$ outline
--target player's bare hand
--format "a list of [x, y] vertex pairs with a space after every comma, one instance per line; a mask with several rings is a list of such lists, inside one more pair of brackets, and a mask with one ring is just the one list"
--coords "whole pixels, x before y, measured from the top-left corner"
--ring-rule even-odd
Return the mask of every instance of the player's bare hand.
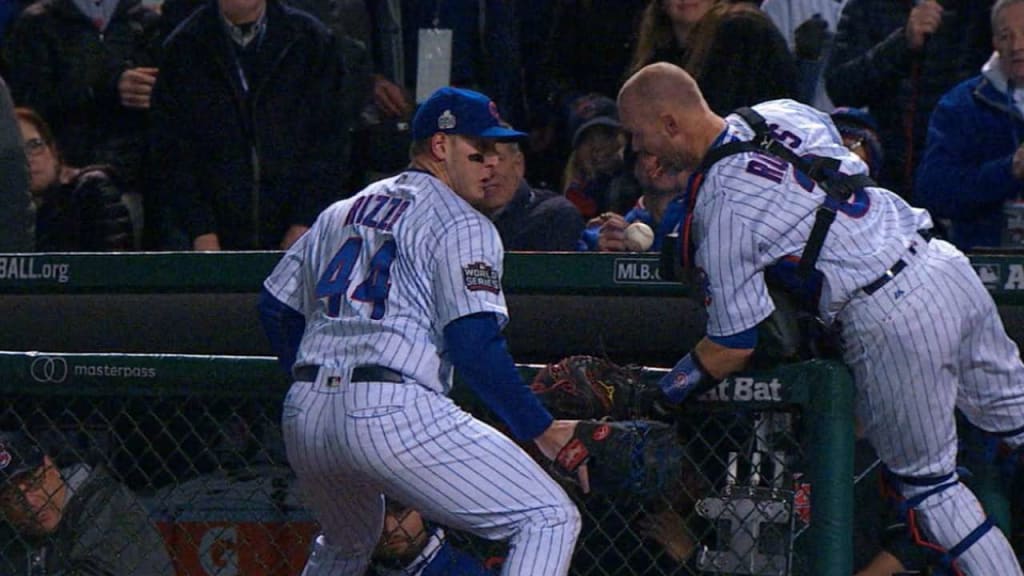
[[936, 0], [924, 0], [916, 5], [911, 11], [905, 29], [908, 46], [912, 51], [918, 51], [922, 49], [928, 36], [934, 33], [940, 27], [943, 11], [942, 7]]
[[661, 511], [648, 514], [638, 522], [639, 533], [660, 543], [671, 557], [678, 562], [685, 562], [693, 552], [695, 548], [695, 544], [682, 516], [669, 507]]
[[[548, 460], [555, 460], [561, 451], [573, 438], [578, 420], [554, 420], [550, 426], [538, 437], [533, 440], [541, 452]], [[577, 480], [584, 493], [590, 493], [589, 477], [586, 464], [581, 464], [577, 470]]]
[[200, 235], [193, 239], [193, 250], [198, 252], [207, 251], [221, 251], [218, 234], [214, 233], [208, 233]]
[[136, 67], [124, 71], [121, 75], [118, 82], [118, 91], [121, 104], [127, 108], [140, 109], [148, 109], [150, 105], [151, 94], [157, 78], [158, 68], [142, 67]]
[[1021, 144], [1014, 153], [1012, 161], [1012, 174], [1015, 179], [1020, 180], [1024, 180], [1024, 144]]
[[412, 110], [412, 106], [403, 89], [383, 76], [378, 74], [373, 76], [373, 94], [374, 102], [378, 108], [385, 116], [395, 118], [403, 118], [408, 116]]
[[609, 212], [601, 215], [602, 221], [599, 230], [597, 246], [599, 251], [626, 251], [625, 240], [625, 229], [628, 225], [622, 216], [618, 214]]

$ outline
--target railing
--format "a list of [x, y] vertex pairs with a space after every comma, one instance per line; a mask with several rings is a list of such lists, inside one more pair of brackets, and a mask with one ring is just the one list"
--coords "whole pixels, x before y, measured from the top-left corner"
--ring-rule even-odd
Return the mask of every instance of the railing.
[[[108, 468], [138, 496], [158, 528], [179, 575], [298, 574], [316, 528], [294, 493], [278, 428], [280, 404], [289, 382], [271, 358], [162, 355], [0, 353], [0, 392], [6, 400], [0, 415], [0, 429], [23, 429], [46, 445], [62, 466], [83, 462]], [[705, 573], [849, 575], [852, 571], [851, 549], [853, 460], [852, 386], [846, 369], [828, 362], [809, 362], [729, 379], [688, 406], [675, 420], [686, 455], [695, 463], [700, 478], [674, 510], [685, 523], [697, 548], [690, 561]], [[642, 514], [657, 512], [610, 498], [576, 496], [586, 522], [572, 570], [577, 574], [657, 574], [649, 566], [665, 560], [663, 550], [635, 528]], [[460, 533], [450, 537], [471, 555], [494, 556], [494, 548]], [[479, 413], [472, 397], [457, 385], [455, 397], [468, 409]], [[0, 555], [10, 558], [22, 541], [14, 537]], [[538, 366], [523, 365], [522, 376], [531, 380]], [[661, 370], [645, 370], [643, 378], [654, 381]]]
[[[281, 255], [277, 252], [242, 253], [44, 254], [0, 255], [0, 315], [6, 318], [0, 349], [18, 350], [0, 354], [0, 429], [20, 428], [57, 445], [61, 462], [87, 461], [104, 464], [141, 499], [171, 552], [177, 574], [298, 573], [316, 526], [288, 489], [290, 478], [277, 429], [281, 397], [289, 383], [267, 353], [253, 308], [256, 291]], [[687, 454], [701, 458], [703, 480], [688, 509], [678, 510], [703, 553], [690, 560], [707, 573], [849, 575], [852, 571], [852, 387], [846, 370], [835, 364], [814, 362], [733, 378], [676, 416]], [[606, 354], [618, 362], [661, 366], [685, 352], [700, 335], [704, 314], [681, 286], [658, 278], [656, 256], [622, 254], [510, 254], [506, 256], [504, 284], [513, 313], [509, 339], [528, 379], [540, 362], [572, 353]], [[638, 515], [648, 513], [599, 499], [578, 499], [588, 523], [572, 571], [579, 574], [631, 573], [607, 566], [607, 551], [616, 549], [635, 573], [655, 573], [631, 563], [655, 562], [664, 551], [634, 528]], [[1024, 327], [1018, 307], [1024, 304], [1024, 255], [979, 254], [972, 257], [975, 269], [1000, 306], [1009, 332], [1020, 342]], [[452, 535], [468, 551], [492, 557], [495, 550], [469, 536]], [[783, 520], [789, 524], [785, 532], [751, 530], [744, 519], [771, 527]], [[459, 401], [470, 411], [478, 412], [472, 398], [456, 386]], [[603, 534], [609, 526], [620, 526], [622, 539]], [[647, 369], [645, 378], [657, 378], [658, 369]], [[748, 546], [760, 542], [758, 555]]]

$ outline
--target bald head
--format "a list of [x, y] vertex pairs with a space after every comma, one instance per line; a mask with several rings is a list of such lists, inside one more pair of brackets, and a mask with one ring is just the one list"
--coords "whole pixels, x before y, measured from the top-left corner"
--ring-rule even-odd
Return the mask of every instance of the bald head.
[[662, 109], [666, 108], [678, 111], [690, 110], [707, 111], [708, 107], [694, 79], [684, 69], [666, 62], [658, 62], [644, 67], [639, 70], [625, 82], [619, 93], [619, 107], [640, 105], [644, 107]]
[[710, 110], [695, 80], [683, 69], [672, 64], [662, 62], [645, 66], [628, 79], [619, 92], [618, 105], [623, 126], [630, 132], [634, 150], [656, 156], [662, 165], [675, 170], [692, 170], [696, 168], [704, 154], [724, 127], [724, 120]]

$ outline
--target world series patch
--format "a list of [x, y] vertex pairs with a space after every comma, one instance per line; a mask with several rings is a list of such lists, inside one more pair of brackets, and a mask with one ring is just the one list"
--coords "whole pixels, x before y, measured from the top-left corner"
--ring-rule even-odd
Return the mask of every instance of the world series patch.
[[476, 262], [464, 266], [462, 270], [465, 287], [471, 291], [486, 291], [496, 294], [501, 291], [501, 283], [499, 274], [496, 270], [486, 263], [482, 262]]

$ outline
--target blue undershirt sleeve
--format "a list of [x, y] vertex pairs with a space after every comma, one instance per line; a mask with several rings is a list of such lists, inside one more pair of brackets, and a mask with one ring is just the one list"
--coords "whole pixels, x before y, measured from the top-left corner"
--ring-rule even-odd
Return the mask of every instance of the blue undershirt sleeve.
[[553, 418], [524, 383], [508, 350], [496, 316], [492, 313], [478, 313], [454, 319], [443, 330], [449, 358], [460, 377], [484, 403], [492, 411], [510, 428], [514, 437], [520, 440], [530, 440], [536, 438], [550, 426]]
[[732, 335], [719, 337], [715, 336], [708, 336], [708, 339], [717, 344], [728, 348], [737, 349], [751, 349], [755, 348], [758, 341], [758, 331], [757, 327], [753, 327], [744, 331]]
[[305, 328], [305, 317], [301, 314], [276, 298], [264, 287], [261, 292], [258, 308], [261, 323], [270, 343], [271, 348], [281, 365], [290, 375]]

